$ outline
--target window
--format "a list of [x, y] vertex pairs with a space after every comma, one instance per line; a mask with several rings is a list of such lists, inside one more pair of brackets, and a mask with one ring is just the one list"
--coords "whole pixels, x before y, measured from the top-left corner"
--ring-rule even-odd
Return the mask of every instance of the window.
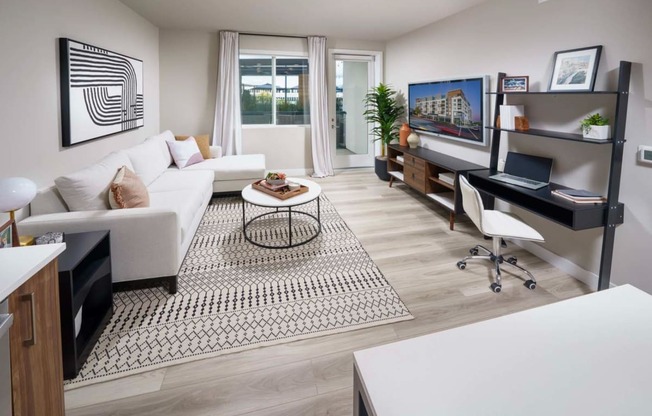
[[257, 55], [240, 55], [240, 77], [242, 125], [310, 125], [308, 94], [308, 59], [299, 57], [288, 57]]

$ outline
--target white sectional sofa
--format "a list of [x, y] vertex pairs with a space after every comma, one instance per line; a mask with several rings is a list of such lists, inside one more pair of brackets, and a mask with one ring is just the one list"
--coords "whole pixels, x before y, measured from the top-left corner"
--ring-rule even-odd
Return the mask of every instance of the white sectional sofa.
[[[265, 155], [220, 156], [219, 148], [211, 146], [211, 153], [218, 156], [180, 170], [174, 164], [165, 141], [176, 140], [169, 130], [131, 148], [111, 153], [97, 163], [79, 171], [56, 179], [54, 186], [41, 190], [30, 205], [30, 216], [18, 223], [21, 234], [40, 235], [50, 231], [69, 233], [110, 229], [113, 283], [147, 279], [163, 279], [169, 281], [169, 293], [176, 293], [178, 271], [213, 193], [239, 191], [248, 184], [265, 176]], [[146, 208], [110, 209], [108, 201], [108, 188], [118, 169], [124, 165], [136, 173], [147, 187], [151, 205]]]

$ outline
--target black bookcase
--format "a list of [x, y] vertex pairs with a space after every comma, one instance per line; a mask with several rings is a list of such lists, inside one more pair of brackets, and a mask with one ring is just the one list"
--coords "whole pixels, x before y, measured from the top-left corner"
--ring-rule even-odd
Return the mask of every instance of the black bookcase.
[[[69, 379], [76, 377], [113, 314], [112, 280], [109, 231], [87, 232], [65, 234], [66, 249], [59, 257], [59, 292], [64, 378]], [[82, 307], [81, 326], [78, 336], [75, 333], [75, 318]]]
[[[624, 222], [624, 205], [619, 202], [619, 196], [630, 80], [631, 62], [620, 61], [617, 91], [575, 92], [489, 92], [496, 95], [494, 115], [494, 121], [500, 114], [500, 108], [507, 95], [540, 95], [544, 94], [561, 96], [606, 94], [615, 96], [616, 102], [615, 120], [611, 140], [603, 141], [584, 139], [581, 135], [563, 132], [534, 129], [525, 131], [505, 130], [493, 126], [487, 128], [492, 130], [490, 170], [470, 172], [469, 177], [471, 183], [492, 197], [498, 197], [574, 230], [603, 227], [603, 236], [599, 274], [598, 291], [609, 288], [616, 225]], [[611, 149], [607, 199], [606, 204], [588, 206], [562, 201], [549, 193], [562, 185], [553, 184], [541, 190], [533, 191], [508, 185], [499, 185], [487, 177], [497, 170], [502, 131], [540, 137], [546, 139], [575, 141], [589, 146], [596, 145]], [[498, 86], [506, 74], [498, 73]], [[490, 209], [494, 198], [490, 198]]]

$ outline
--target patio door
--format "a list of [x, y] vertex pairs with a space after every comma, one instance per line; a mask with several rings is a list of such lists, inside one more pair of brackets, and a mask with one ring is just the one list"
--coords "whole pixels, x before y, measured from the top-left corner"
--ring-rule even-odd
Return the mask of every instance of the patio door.
[[368, 54], [355, 51], [330, 51], [330, 80], [329, 84], [330, 118], [330, 136], [334, 168], [371, 167], [374, 163], [375, 147], [372, 139], [371, 130], [363, 114], [365, 110], [364, 99], [369, 89], [376, 85], [377, 61], [376, 53]]

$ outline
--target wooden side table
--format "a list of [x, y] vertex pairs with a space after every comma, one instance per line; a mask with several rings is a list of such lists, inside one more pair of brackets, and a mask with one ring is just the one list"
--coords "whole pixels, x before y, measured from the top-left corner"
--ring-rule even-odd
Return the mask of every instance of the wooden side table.
[[[68, 249], [59, 257], [59, 281], [61, 326], [64, 378], [68, 379], [76, 377], [92, 350], [96, 342], [112, 316], [113, 310], [110, 238], [110, 231], [86, 232], [65, 234], [64, 239]], [[75, 334], [75, 318], [82, 307], [81, 318], [81, 327], [78, 335]]]

